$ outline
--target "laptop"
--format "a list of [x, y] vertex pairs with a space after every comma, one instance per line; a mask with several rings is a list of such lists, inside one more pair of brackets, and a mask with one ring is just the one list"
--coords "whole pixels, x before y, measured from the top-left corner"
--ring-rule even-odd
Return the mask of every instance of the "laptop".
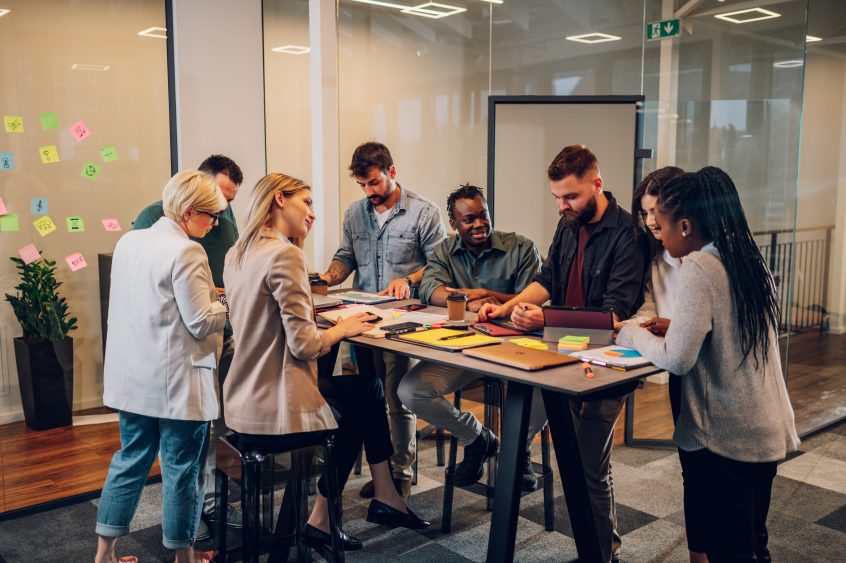
[[463, 349], [462, 353], [472, 357], [529, 371], [533, 371], [580, 362], [581, 359], [547, 350], [537, 350], [505, 342], [503, 343], [479, 348]]
[[613, 336], [613, 312], [600, 309], [561, 306], [542, 306], [544, 318], [544, 329], [543, 340], [549, 342], [556, 342], [564, 336], [585, 336], [590, 337], [590, 345], [610, 345], [614, 343]]

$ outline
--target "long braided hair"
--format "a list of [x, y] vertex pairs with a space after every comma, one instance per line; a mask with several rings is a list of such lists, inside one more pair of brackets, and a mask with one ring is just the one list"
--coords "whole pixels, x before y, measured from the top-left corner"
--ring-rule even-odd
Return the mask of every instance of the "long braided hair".
[[779, 322], [779, 309], [774, 281], [754, 240], [734, 183], [724, 171], [715, 167], [706, 167], [695, 173], [686, 173], [661, 188], [658, 200], [658, 206], [662, 213], [671, 215], [674, 221], [688, 216], [716, 246], [726, 270], [740, 330], [740, 342], [745, 362], [751, 351], [757, 366], [759, 357], [766, 363], [768, 357], [769, 329], [777, 330]]

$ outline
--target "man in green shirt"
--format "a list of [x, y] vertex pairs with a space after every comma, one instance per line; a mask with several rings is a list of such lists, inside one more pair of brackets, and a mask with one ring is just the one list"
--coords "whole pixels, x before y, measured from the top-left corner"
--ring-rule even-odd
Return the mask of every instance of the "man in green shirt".
[[[419, 290], [420, 299], [426, 303], [445, 307], [449, 293], [460, 292], [468, 296], [468, 308], [475, 312], [485, 303], [496, 304], [506, 302], [530, 284], [542, 265], [539, 252], [532, 241], [518, 234], [491, 230], [488, 207], [480, 187], [465, 185], [452, 192], [448, 198], [447, 207], [450, 225], [457, 233], [436, 246], [428, 260]], [[420, 417], [437, 426], [448, 429], [465, 447], [463, 461], [456, 467], [455, 484], [466, 487], [481, 478], [485, 460], [496, 453], [499, 443], [492, 431], [484, 427], [471, 412], [460, 412], [444, 397], [478, 378], [476, 373], [422, 361], [409, 371], [400, 384], [398, 394], [403, 404]], [[529, 428], [529, 444], [547, 421], [542, 408], [533, 408]], [[525, 460], [523, 488], [528, 491], [538, 488], [528, 451]]]
[[[223, 272], [225, 255], [238, 239], [239, 234], [231, 205], [243, 180], [243, 175], [239, 166], [231, 159], [222, 155], [215, 154], [204, 160], [197, 169], [212, 176], [229, 204], [220, 215], [211, 231], [202, 239], [191, 239], [197, 242], [205, 249], [214, 282], [219, 294], [223, 292]], [[216, 448], [217, 437], [225, 435], [226, 429], [220, 408], [221, 417], [210, 425], [209, 444], [205, 467], [201, 477], [201, 484], [205, 489], [205, 494], [203, 511], [208, 519], [214, 519]], [[219, 385], [221, 390], [234, 352], [234, 343], [231, 326], [227, 320], [224, 330], [224, 342], [218, 370]], [[164, 216], [162, 202], [158, 201], [143, 209], [133, 223], [133, 229], [137, 230], [149, 228]], [[241, 514], [230, 505], [227, 509], [227, 523], [232, 527], [241, 528], [242, 524]], [[196, 540], [206, 539], [210, 535], [207, 526], [201, 521]]]

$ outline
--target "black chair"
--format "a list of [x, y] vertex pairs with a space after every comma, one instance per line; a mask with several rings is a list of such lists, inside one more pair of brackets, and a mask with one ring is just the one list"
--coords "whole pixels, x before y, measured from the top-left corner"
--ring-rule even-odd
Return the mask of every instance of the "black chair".
[[[505, 383], [497, 379], [484, 377], [459, 390], [454, 393], [454, 405], [456, 409], [461, 410], [462, 392], [481, 386], [483, 387], [484, 425], [501, 437], [501, 414], [504, 407]], [[542, 464], [533, 463], [534, 471], [540, 474], [539, 483], [544, 493], [544, 524], [547, 531], [554, 531], [554, 501], [553, 478], [550, 454], [550, 435], [548, 425], [543, 428], [541, 434]], [[447, 533], [451, 530], [451, 522], [454, 492], [454, 475], [456, 463], [458, 440], [452, 435], [450, 441], [449, 459], [445, 471], [444, 495], [442, 519], [442, 532]], [[487, 484], [476, 483], [467, 488], [481, 494], [487, 498], [487, 510], [492, 510], [497, 469], [497, 454], [487, 460]]]
[[[328, 561], [341, 562], [345, 560], [338, 537], [341, 501], [334, 461], [334, 438], [330, 432], [316, 433], [313, 444], [297, 444], [297, 449], [280, 449], [273, 451], [257, 449], [240, 449], [229, 439], [222, 437], [218, 439], [216, 477], [216, 490], [215, 563], [239, 560], [258, 563], [260, 553], [270, 546], [271, 555], [269, 561], [286, 561], [292, 539], [295, 545], [298, 561], [311, 561], [310, 549], [301, 537], [301, 532], [307, 518], [307, 487], [304, 482], [310, 476], [315, 447], [323, 448], [323, 471], [327, 484], [327, 498], [329, 506], [330, 534], [332, 540], [331, 551], [320, 552]], [[229, 482], [231, 478], [240, 484], [243, 516], [242, 541], [240, 548], [228, 549], [225, 516], [229, 499]], [[275, 528], [273, 524], [273, 490], [277, 475], [273, 457], [289, 452], [291, 456], [290, 469], [281, 477], [287, 477], [287, 484]]]

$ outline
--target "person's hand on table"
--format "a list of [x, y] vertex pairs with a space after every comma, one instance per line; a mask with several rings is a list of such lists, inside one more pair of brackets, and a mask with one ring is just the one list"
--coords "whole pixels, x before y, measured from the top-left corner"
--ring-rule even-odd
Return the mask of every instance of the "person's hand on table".
[[511, 322], [518, 328], [527, 331], [532, 331], [544, 327], [544, 321], [542, 309], [537, 305], [529, 303], [521, 302], [513, 310], [511, 314]]
[[378, 293], [378, 295], [389, 295], [393, 296], [399, 300], [405, 299], [409, 299], [411, 295], [411, 288], [405, 278], [398, 278], [391, 281], [386, 288]]
[[486, 298], [489, 296], [487, 289], [477, 288], [460, 288], [444, 287], [448, 293], [458, 293], [466, 295], [468, 302], [479, 300]]
[[660, 336], [665, 336], [670, 324], [670, 319], [655, 317], [640, 324], [641, 327], [645, 328], [655, 335]]
[[351, 337], [360, 335], [363, 332], [370, 330], [375, 326], [368, 321], [375, 320], [374, 317], [379, 318], [370, 313], [359, 313], [345, 318], [344, 318], [334, 325], [343, 330], [344, 337]]
[[496, 306], [501, 305], [500, 301], [493, 296], [487, 296], [479, 299], [468, 301], [468, 310], [471, 312], [478, 312], [482, 306], [486, 304], [490, 304]]
[[504, 305], [498, 305], [491, 303], [485, 303], [478, 309], [478, 322], [486, 322], [492, 319], [503, 317], [509, 314], [509, 309]]

